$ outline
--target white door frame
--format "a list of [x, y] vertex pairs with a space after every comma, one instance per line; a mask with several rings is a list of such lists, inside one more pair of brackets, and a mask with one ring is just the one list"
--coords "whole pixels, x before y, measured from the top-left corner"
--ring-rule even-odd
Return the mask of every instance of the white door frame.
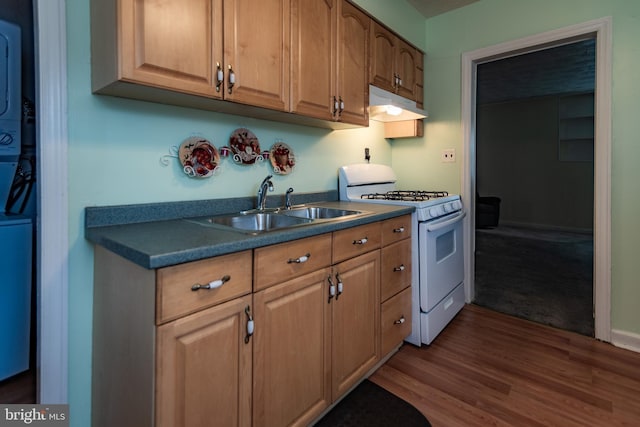
[[36, 94], [37, 170], [38, 183], [37, 188], [38, 205], [37, 224], [37, 329], [37, 402], [48, 404], [68, 403], [68, 214], [67, 102], [66, 7], [65, 0], [33, 0], [34, 20]]
[[612, 19], [607, 17], [464, 53], [462, 57], [462, 97], [463, 157], [462, 195], [464, 205], [468, 207], [469, 213], [465, 220], [465, 291], [467, 303], [471, 302], [475, 295], [474, 270], [475, 230], [476, 158], [476, 87], [477, 65], [482, 63], [557, 46], [595, 36], [596, 40], [595, 128], [594, 160], [594, 293], [595, 339], [611, 342], [611, 242], [610, 238], [611, 222], [611, 100], [612, 38]]

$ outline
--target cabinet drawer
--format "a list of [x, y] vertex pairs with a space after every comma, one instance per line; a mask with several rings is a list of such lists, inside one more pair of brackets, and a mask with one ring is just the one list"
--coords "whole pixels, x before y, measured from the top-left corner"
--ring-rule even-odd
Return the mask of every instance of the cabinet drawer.
[[412, 324], [411, 320], [411, 286], [382, 304], [381, 309], [381, 354], [383, 357], [399, 344], [411, 333]]
[[334, 232], [333, 237], [333, 262], [336, 263], [370, 251], [379, 248], [381, 243], [381, 222], [369, 224]]
[[405, 215], [403, 216], [389, 219], [382, 222], [382, 245], [385, 246], [403, 239], [411, 237], [412, 230], [411, 215]]
[[[159, 269], [157, 271], [157, 292], [156, 321], [158, 325], [187, 314], [251, 292], [251, 274], [252, 258], [251, 251], [241, 252]], [[225, 276], [229, 277], [221, 286], [213, 289], [200, 289], [195, 292], [191, 287], [197, 284], [206, 285], [215, 281], [222, 280]]]
[[331, 265], [331, 233], [256, 249], [254, 255], [254, 290], [256, 291], [267, 287], [316, 270]]
[[411, 284], [412, 273], [411, 252], [411, 239], [404, 240], [382, 248], [381, 277], [381, 301], [384, 301], [396, 294]]

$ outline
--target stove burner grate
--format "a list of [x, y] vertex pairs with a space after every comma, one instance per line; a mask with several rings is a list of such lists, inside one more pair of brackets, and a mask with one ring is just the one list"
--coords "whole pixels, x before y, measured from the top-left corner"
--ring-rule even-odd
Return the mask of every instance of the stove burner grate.
[[370, 193], [361, 195], [361, 199], [393, 200], [404, 201], [423, 201], [448, 196], [448, 192], [444, 191], [422, 191], [418, 190], [414, 191], [400, 190], [396, 190], [383, 193]]

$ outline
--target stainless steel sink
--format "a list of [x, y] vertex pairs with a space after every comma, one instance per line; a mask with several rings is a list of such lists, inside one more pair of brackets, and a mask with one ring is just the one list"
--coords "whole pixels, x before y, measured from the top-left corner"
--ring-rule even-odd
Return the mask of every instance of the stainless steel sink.
[[206, 226], [226, 228], [253, 234], [258, 234], [264, 232], [286, 229], [294, 227], [308, 225], [314, 223], [343, 219], [369, 212], [317, 206], [308, 206], [300, 205], [289, 209], [276, 208], [265, 211], [254, 210], [224, 215], [199, 218], [185, 219], [187, 221]]
[[256, 233], [286, 228], [311, 223], [311, 219], [282, 215], [275, 212], [244, 213], [218, 216], [201, 219], [195, 219], [192, 221], [212, 225], [218, 225], [248, 232]]
[[361, 211], [350, 210], [335, 208], [312, 206], [293, 208], [289, 210], [284, 210], [279, 213], [285, 216], [312, 219], [336, 219], [348, 216], [361, 214]]

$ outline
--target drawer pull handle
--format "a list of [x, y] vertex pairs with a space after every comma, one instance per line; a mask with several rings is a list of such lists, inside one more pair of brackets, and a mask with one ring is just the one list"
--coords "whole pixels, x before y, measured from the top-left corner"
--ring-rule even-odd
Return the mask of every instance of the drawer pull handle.
[[394, 321], [394, 324], [399, 325], [403, 324], [405, 321], [405, 317], [402, 315], [400, 318], [400, 319]]
[[220, 279], [213, 281], [208, 284], [204, 285], [198, 284], [194, 284], [191, 288], [192, 291], [197, 291], [200, 289], [215, 289], [221, 287], [224, 283], [228, 282], [231, 278], [229, 275], [225, 275]]
[[312, 254], [308, 253], [303, 256], [293, 259], [292, 258], [287, 261], [287, 263], [291, 264], [292, 263], [302, 263], [307, 262], [311, 255]]
[[353, 244], [356, 245], [362, 245], [366, 243], [367, 243], [368, 239], [369, 238], [365, 237], [364, 238], [356, 240], [353, 241]]
[[402, 233], [406, 230], [405, 229], [404, 227], [400, 227], [395, 229], [392, 231], [395, 233]]
[[402, 264], [398, 267], [394, 267], [393, 271], [396, 272], [400, 272], [405, 270], [405, 266]]
[[250, 306], [246, 306], [245, 311], [245, 313], [247, 317], [247, 333], [244, 340], [245, 344], [249, 342], [251, 336], [253, 335], [254, 331], [254, 322], [250, 312]]

